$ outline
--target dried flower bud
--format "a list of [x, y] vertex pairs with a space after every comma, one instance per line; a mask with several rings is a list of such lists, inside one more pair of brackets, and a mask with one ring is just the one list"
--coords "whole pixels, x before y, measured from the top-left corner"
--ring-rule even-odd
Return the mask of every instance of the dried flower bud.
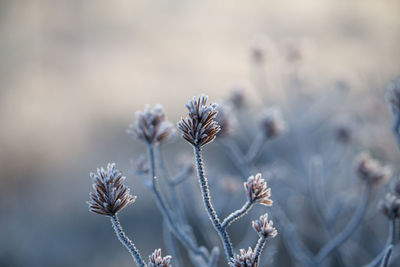
[[215, 119], [217, 113], [215, 104], [211, 104], [207, 105], [206, 103], [208, 99], [207, 95], [202, 95], [199, 97], [195, 97], [191, 100], [185, 105], [189, 111], [188, 117], [184, 119], [182, 118], [178, 123], [178, 127], [182, 132], [182, 137], [190, 143], [195, 146], [202, 146], [214, 140], [216, 136], [220, 129], [218, 124]]
[[220, 126], [220, 130], [217, 134], [217, 135], [222, 137], [230, 134], [235, 125], [235, 121], [233, 116], [231, 116], [231, 111], [229, 107], [230, 106], [226, 106], [218, 105], [216, 109], [217, 110], [217, 114], [216, 115], [215, 120], [218, 124]]
[[240, 254], [236, 254], [235, 257], [232, 258], [230, 264], [229, 262], [230, 267], [256, 267], [257, 265], [255, 262], [255, 255], [251, 247], [249, 247], [247, 252], [245, 249], [240, 249]]
[[171, 260], [171, 256], [167, 255], [169, 256], [162, 257], [161, 254], [161, 249], [156, 249], [149, 258], [149, 260], [148, 267], [172, 267]]
[[258, 202], [263, 205], [270, 206], [272, 205], [273, 201], [269, 198], [271, 195], [271, 189], [267, 188], [267, 184], [263, 178], [262, 180], [262, 176], [261, 173], [257, 173], [255, 177], [254, 176], [250, 176], [247, 181], [247, 182], [244, 183], [244, 187], [246, 191], [248, 200], [251, 202]]
[[148, 104], [143, 111], [138, 111], [135, 113], [136, 117], [136, 122], [129, 125], [127, 132], [131, 136], [149, 144], [156, 144], [165, 140], [174, 132], [174, 128], [173, 128], [171, 123], [168, 121], [161, 105], [156, 105], [152, 110]]
[[395, 80], [390, 82], [387, 87], [386, 89], [385, 98], [389, 106], [389, 108], [393, 114], [396, 114], [400, 112], [400, 77], [399, 77]]
[[336, 129], [335, 130], [335, 134], [336, 140], [342, 143], [349, 143], [351, 139], [352, 134], [351, 131], [350, 127], [349, 127], [345, 125], [337, 125]]
[[126, 179], [121, 172], [115, 168], [115, 163], [109, 163], [107, 166], [107, 170], [103, 169], [104, 168], [97, 169], [97, 174], [91, 173], [90, 175], [93, 180], [93, 185], [94, 193], [90, 191], [90, 200], [87, 202], [89, 206], [90, 211], [98, 214], [112, 216], [120, 211], [129, 204], [135, 202], [136, 196], [130, 195], [130, 189], [121, 183]]
[[386, 181], [390, 176], [391, 172], [389, 167], [387, 166], [383, 166], [376, 160], [372, 158], [371, 157], [368, 153], [364, 152], [363, 151], [356, 159], [356, 170], [358, 175], [361, 179], [365, 180], [370, 183], [374, 184]]
[[260, 125], [260, 127], [264, 133], [267, 138], [273, 138], [282, 134], [286, 129], [286, 122], [283, 120], [282, 115], [279, 109], [275, 107], [265, 109], [261, 116], [259, 121]]
[[253, 229], [257, 232], [259, 236], [266, 237], [264, 238], [270, 237], [274, 238], [277, 234], [277, 231], [275, 227], [273, 227], [273, 222], [272, 220], [268, 221], [268, 215], [267, 213], [261, 216], [260, 216], [259, 220], [253, 221], [252, 222]]
[[239, 109], [243, 108], [245, 105], [245, 96], [243, 90], [239, 88], [237, 88], [233, 90], [230, 95], [229, 98], [230, 103], [232, 104], [234, 108]]
[[390, 219], [396, 219], [400, 218], [400, 198], [397, 197], [391, 194], [387, 194], [384, 200], [380, 202], [380, 208], [383, 213]]

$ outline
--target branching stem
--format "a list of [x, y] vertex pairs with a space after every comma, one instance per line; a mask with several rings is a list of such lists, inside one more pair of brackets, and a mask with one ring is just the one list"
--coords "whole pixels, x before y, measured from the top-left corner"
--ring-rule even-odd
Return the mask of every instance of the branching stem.
[[232, 223], [237, 220], [243, 216], [248, 213], [248, 212], [252, 207], [254, 203], [249, 201], [246, 201], [246, 202], [240, 209], [235, 211], [225, 218], [221, 225], [222, 228], [225, 229]]

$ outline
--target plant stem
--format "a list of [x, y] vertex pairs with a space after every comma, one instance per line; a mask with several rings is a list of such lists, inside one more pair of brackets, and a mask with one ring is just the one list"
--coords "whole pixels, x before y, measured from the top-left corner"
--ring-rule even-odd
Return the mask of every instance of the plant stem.
[[352, 218], [342, 231], [331, 240], [323, 247], [322, 247], [318, 253], [315, 257], [316, 264], [320, 264], [330, 253], [347, 240], [351, 235], [356, 230], [365, 214], [368, 204], [370, 196], [371, 190], [371, 185], [367, 184], [363, 194], [363, 197], [361, 202]]
[[112, 225], [117, 236], [119, 240], [128, 250], [133, 258], [135, 262], [138, 267], [146, 267], [146, 265], [142, 259], [140, 254], [138, 250], [132, 242], [126, 235], [122, 227], [116, 214], [110, 217]]
[[258, 240], [254, 250], [254, 266], [258, 266], [259, 259], [261, 255], [263, 249], [266, 243], [267, 238], [263, 236], [261, 236]]
[[261, 133], [259, 133], [255, 138], [246, 154], [245, 158], [248, 163], [254, 162], [264, 146], [265, 142], [266, 142], [266, 138], [265, 134]]
[[150, 171], [150, 175], [152, 180], [151, 188], [154, 196], [155, 196], [156, 203], [158, 207], [173, 233], [177, 238], [177, 239], [181, 241], [184, 246], [194, 254], [201, 257], [206, 263], [208, 261], [208, 257], [206, 253], [198, 247], [192, 239], [185, 232], [183, 227], [179, 226], [174, 222], [173, 218], [172, 213], [166, 202], [163, 197], [158, 187], [158, 181], [155, 175], [155, 167], [153, 146], [148, 144], [147, 150], [149, 162]]
[[252, 202], [248, 201], [246, 201], [246, 202], [240, 209], [235, 211], [225, 218], [221, 225], [222, 228], [224, 229], [228, 227], [229, 225], [243, 216], [252, 208], [253, 204]]
[[197, 172], [202, 193], [203, 200], [205, 208], [213, 225], [215, 229], [219, 235], [223, 244], [225, 253], [227, 258], [227, 261], [230, 262], [233, 256], [233, 252], [232, 245], [230, 238], [226, 230], [222, 226], [217, 214], [212, 204], [208, 186], [208, 181], [205, 175], [201, 154], [201, 150], [199, 146], [194, 146], [194, 151], [196, 160]]

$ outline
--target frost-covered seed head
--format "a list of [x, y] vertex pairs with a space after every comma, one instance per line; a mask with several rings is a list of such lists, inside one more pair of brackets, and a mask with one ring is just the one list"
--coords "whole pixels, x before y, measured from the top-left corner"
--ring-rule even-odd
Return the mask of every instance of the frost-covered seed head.
[[87, 202], [89, 206], [89, 211], [102, 215], [112, 216], [120, 211], [129, 204], [135, 202], [136, 196], [130, 195], [130, 189], [121, 183], [126, 179], [121, 172], [115, 168], [115, 163], [109, 163], [106, 170], [102, 168], [97, 169], [97, 173], [91, 173], [90, 175], [93, 180], [93, 186], [94, 192], [90, 192], [90, 200]]
[[259, 220], [252, 221], [252, 225], [254, 230], [258, 233], [259, 236], [266, 237], [264, 238], [270, 237], [274, 238], [277, 234], [277, 231], [275, 227], [273, 227], [273, 222], [272, 220], [268, 221], [268, 215], [267, 213], [261, 216], [260, 216]]
[[271, 189], [267, 187], [267, 183], [266, 182], [262, 177], [261, 173], [259, 173], [254, 176], [250, 176], [247, 181], [248, 182], [244, 182], [244, 187], [246, 191], [247, 197], [250, 202], [258, 202], [263, 205], [270, 206], [272, 205], [273, 201], [269, 198], [271, 195]]
[[380, 208], [383, 213], [390, 219], [396, 219], [400, 218], [400, 198], [391, 194], [387, 194], [384, 200], [380, 202]]
[[207, 104], [208, 97], [206, 95], [202, 95], [198, 97], [194, 97], [185, 105], [189, 112], [188, 117], [180, 120], [177, 125], [182, 132], [182, 137], [191, 144], [195, 146], [202, 146], [214, 140], [216, 136], [220, 129], [220, 127], [215, 119], [217, 112], [216, 108], [216, 104]]
[[172, 267], [171, 260], [171, 256], [167, 255], [169, 256], [162, 257], [161, 254], [161, 249], [157, 249], [149, 256], [149, 260], [148, 267]]
[[390, 111], [394, 114], [396, 114], [400, 112], [400, 78], [399, 76], [396, 80], [392, 81], [388, 84], [386, 89], [385, 98], [388, 104]]
[[136, 122], [130, 124], [127, 130], [128, 134], [140, 140], [149, 144], [157, 144], [165, 140], [175, 131], [170, 122], [168, 121], [161, 105], [157, 105], [152, 109], [148, 104], [143, 111], [138, 111], [135, 113], [136, 117]]
[[270, 107], [272, 108], [265, 109], [261, 115], [259, 121], [260, 128], [268, 139], [273, 138], [282, 134], [287, 128], [286, 122], [284, 120], [281, 113], [280, 109], [279, 109], [275, 107]]
[[367, 152], [363, 152], [357, 156], [356, 161], [356, 171], [359, 177], [364, 180], [372, 184], [374, 184], [386, 181], [391, 176], [391, 169], [387, 166], [382, 166], [378, 161], [374, 159]]
[[236, 254], [232, 259], [231, 257], [231, 262], [229, 263], [230, 267], [256, 267], [255, 259], [255, 255], [251, 247], [249, 247], [247, 251], [244, 249], [240, 249], [240, 254]]

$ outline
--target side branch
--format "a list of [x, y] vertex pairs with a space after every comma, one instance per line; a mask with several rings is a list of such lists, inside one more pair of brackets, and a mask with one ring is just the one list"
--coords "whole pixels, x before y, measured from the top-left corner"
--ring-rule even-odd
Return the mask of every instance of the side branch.
[[227, 228], [230, 224], [242, 217], [249, 212], [253, 205], [253, 202], [247, 201], [246, 202], [240, 209], [235, 211], [225, 218], [221, 225], [221, 226], [223, 229]]

